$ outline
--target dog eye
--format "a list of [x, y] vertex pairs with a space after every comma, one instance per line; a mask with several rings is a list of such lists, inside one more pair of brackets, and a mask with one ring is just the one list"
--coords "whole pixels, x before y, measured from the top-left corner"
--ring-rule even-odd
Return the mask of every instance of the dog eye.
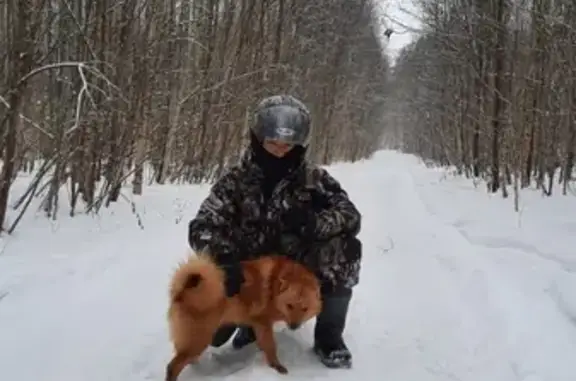
[[287, 308], [290, 310], [291, 310], [295, 307], [291, 304], [287, 304]]
[[306, 307], [302, 307], [301, 310], [303, 312], [305, 312], [309, 309]]

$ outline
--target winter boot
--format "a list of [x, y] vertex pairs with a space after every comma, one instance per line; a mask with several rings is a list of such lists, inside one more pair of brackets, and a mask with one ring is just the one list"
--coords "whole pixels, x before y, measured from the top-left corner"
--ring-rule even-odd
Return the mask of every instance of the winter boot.
[[255, 333], [251, 327], [242, 326], [239, 329], [232, 342], [232, 346], [236, 349], [240, 349], [256, 341]]
[[226, 326], [221, 326], [216, 332], [213, 337], [212, 341], [211, 346], [216, 347], [220, 347], [226, 343], [232, 336], [236, 331], [238, 327], [234, 325], [224, 325]]
[[346, 290], [335, 295], [334, 293], [323, 295], [323, 302], [322, 311], [317, 317], [314, 334], [314, 351], [325, 366], [331, 368], [350, 368], [352, 365], [352, 356], [343, 339], [343, 333], [345, 326], [349, 304], [352, 295], [351, 290]]

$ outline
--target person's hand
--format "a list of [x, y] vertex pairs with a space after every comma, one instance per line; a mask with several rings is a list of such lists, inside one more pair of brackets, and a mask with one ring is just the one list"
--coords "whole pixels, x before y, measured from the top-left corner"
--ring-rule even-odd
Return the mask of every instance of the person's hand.
[[243, 273], [241, 264], [238, 262], [233, 262], [228, 264], [221, 266], [225, 274], [225, 290], [227, 297], [232, 297], [238, 294], [245, 279]]
[[305, 241], [314, 241], [314, 233], [316, 229], [317, 219], [311, 205], [307, 204], [301, 207], [297, 207], [289, 210], [285, 216], [285, 222], [291, 232], [300, 238]]

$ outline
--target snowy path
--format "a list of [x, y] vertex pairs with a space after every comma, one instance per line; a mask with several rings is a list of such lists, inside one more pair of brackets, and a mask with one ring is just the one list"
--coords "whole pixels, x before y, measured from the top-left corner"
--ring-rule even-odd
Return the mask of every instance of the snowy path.
[[[559, 249], [546, 254], [533, 243], [498, 245], [506, 240], [474, 235], [478, 230], [465, 230], [476, 221], [458, 213], [471, 206], [456, 204], [456, 197], [465, 193], [429, 186], [430, 173], [402, 155], [382, 151], [375, 159], [357, 164], [342, 164], [332, 168], [364, 215], [362, 238], [366, 249], [361, 284], [357, 287], [348, 324], [347, 339], [356, 359], [353, 371], [323, 369], [307, 352], [311, 342], [311, 323], [296, 333], [279, 333], [279, 352], [293, 379], [312, 379], [414, 381], [576, 381], [576, 290], [575, 253], [571, 258]], [[147, 192], [144, 232], [136, 228], [133, 214], [121, 210], [101, 221], [99, 228], [88, 218], [62, 222], [55, 234], [43, 222], [30, 220], [18, 238], [9, 242], [0, 257], [0, 379], [19, 381], [126, 381], [163, 380], [164, 366], [170, 355], [165, 319], [167, 283], [176, 260], [185, 254], [186, 221], [193, 215], [207, 188], [154, 188]], [[286, 379], [265, 366], [258, 355], [252, 358], [253, 365], [225, 378], [232, 381]], [[217, 379], [187, 369], [179, 380]], [[184, 212], [174, 209], [174, 199], [185, 201]], [[213, 364], [207, 356], [200, 370]]]

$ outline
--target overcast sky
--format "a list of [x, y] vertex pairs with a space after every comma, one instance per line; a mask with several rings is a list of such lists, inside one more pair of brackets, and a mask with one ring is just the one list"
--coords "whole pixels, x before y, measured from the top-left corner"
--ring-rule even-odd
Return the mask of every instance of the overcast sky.
[[392, 28], [394, 31], [386, 49], [388, 55], [395, 60], [401, 49], [408, 44], [409, 44], [414, 36], [414, 33], [407, 30], [406, 27], [415, 29], [419, 29], [420, 24], [417, 13], [417, 8], [412, 4], [413, 0], [379, 0], [382, 4], [381, 9], [384, 14], [384, 18], [387, 27]]

